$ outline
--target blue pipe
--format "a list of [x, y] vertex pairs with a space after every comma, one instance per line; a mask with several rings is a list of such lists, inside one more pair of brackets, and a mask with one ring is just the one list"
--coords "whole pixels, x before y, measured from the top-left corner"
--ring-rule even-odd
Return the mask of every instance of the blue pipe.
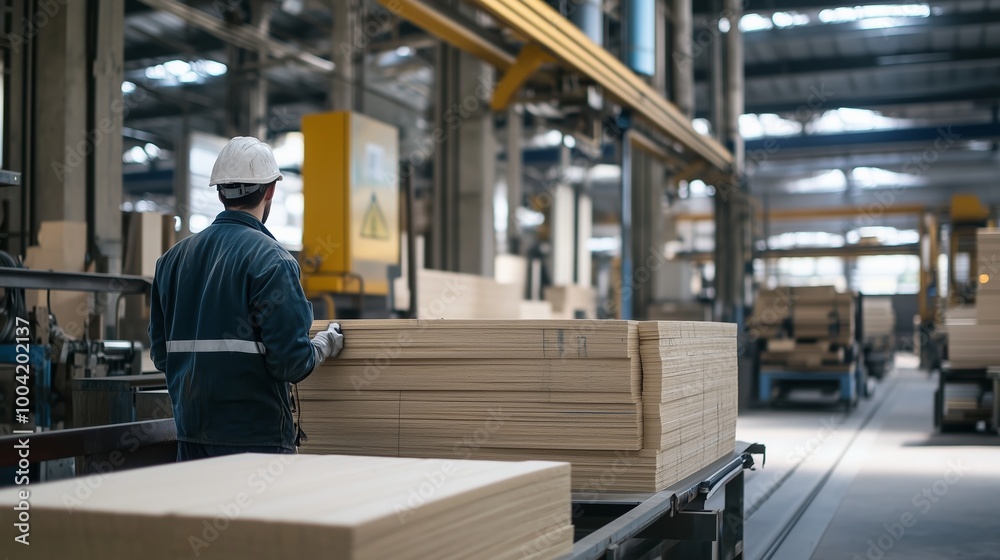
[[567, 0], [566, 2], [569, 20], [584, 32], [593, 42], [599, 46], [603, 46], [603, 23], [602, 0]]
[[623, 5], [624, 47], [625, 61], [628, 67], [638, 74], [651, 76], [655, 73], [656, 57], [656, 17], [655, 0], [624, 0]]

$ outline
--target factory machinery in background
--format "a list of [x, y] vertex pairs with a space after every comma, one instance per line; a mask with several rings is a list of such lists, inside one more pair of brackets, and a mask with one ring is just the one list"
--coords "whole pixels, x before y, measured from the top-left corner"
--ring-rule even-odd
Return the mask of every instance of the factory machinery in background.
[[[149, 294], [150, 280], [144, 277], [99, 274], [40, 271], [25, 268], [5, 252], [0, 257], [4, 262], [0, 269], [0, 287], [4, 291], [0, 349], [0, 433], [7, 435], [16, 430], [33, 430], [43, 432], [148, 419], [169, 417], [170, 409], [163, 374], [143, 374], [143, 343], [139, 340], [115, 340], [89, 336], [91, 331], [100, 332], [105, 319], [89, 302], [85, 308], [84, 337], [69, 335], [60, 324], [57, 315], [49, 310], [53, 292], [88, 293], [101, 302], [116, 302], [126, 294]], [[31, 475], [34, 480], [46, 480], [74, 476], [80, 466], [71, 458], [35, 464]], [[17, 389], [17, 366], [25, 361], [17, 357], [26, 353], [29, 357], [28, 395]], [[27, 424], [18, 423], [15, 414], [19, 396], [26, 396], [30, 406]], [[26, 343], [13, 329], [16, 324], [27, 324], [29, 335]], [[35, 295], [39, 305], [27, 305], [26, 293]], [[116, 306], [111, 303], [112, 314]]]

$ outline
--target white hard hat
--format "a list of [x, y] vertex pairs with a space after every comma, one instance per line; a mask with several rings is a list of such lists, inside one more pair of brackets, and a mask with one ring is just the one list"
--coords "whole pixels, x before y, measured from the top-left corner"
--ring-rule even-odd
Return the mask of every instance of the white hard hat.
[[262, 186], [283, 178], [281, 174], [270, 146], [253, 137], [233, 137], [223, 149], [214, 164], [210, 179], [210, 186], [223, 185], [233, 185], [233, 187], [220, 189], [227, 198], [236, 198], [256, 192]]

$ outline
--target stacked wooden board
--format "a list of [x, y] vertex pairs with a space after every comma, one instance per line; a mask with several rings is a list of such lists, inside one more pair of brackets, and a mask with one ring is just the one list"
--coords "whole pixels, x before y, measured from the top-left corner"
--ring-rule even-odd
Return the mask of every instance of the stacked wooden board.
[[1000, 325], [1000, 229], [979, 229], [977, 233], [977, 249], [979, 281], [975, 304], [977, 324], [988, 325]]
[[855, 307], [853, 294], [838, 293], [833, 286], [812, 287], [783, 287], [759, 292], [752, 317], [748, 322], [751, 335], [761, 343], [761, 368], [773, 371], [808, 371], [831, 372], [848, 371], [854, 367], [851, 361], [854, 332]]
[[[329, 456], [245, 454], [120, 472], [101, 477], [100, 485], [81, 495], [79, 479], [32, 486], [30, 500], [30, 546], [19, 546], [18, 558], [60, 558], [129, 560], [139, 558], [152, 560], [186, 558], [224, 559], [327, 558], [360, 560], [447, 558], [456, 559], [554, 559], [569, 553], [572, 543], [569, 465], [549, 462], [500, 462]], [[18, 489], [0, 491], [1, 520], [8, 528], [16, 524]]]
[[1000, 365], [1000, 312], [1000, 230], [992, 229], [980, 229], [977, 233], [977, 245], [979, 284], [973, 310], [966, 305], [946, 311], [946, 328], [948, 335], [948, 357], [951, 369], [977, 369]]
[[863, 333], [866, 339], [893, 335], [895, 327], [895, 316], [891, 299], [887, 297], [866, 297], [863, 300]]
[[[655, 491], [703, 467], [732, 450], [735, 440], [736, 326], [711, 323], [640, 323], [628, 321], [428, 321], [342, 321], [346, 343], [341, 356], [322, 365], [298, 386], [306, 453], [351, 453], [395, 456], [494, 459], [544, 459], [572, 462], [574, 489]], [[314, 332], [327, 326], [324, 320], [313, 325]]]

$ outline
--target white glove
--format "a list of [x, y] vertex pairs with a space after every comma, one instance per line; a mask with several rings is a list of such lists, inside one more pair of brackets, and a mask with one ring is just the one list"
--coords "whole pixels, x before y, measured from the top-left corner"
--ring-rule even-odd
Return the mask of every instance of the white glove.
[[313, 346], [317, 365], [330, 358], [336, 357], [344, 347], [344, 338], [339, 323], [330, 323], [327, 330], [319, 332], [311, 341]]

